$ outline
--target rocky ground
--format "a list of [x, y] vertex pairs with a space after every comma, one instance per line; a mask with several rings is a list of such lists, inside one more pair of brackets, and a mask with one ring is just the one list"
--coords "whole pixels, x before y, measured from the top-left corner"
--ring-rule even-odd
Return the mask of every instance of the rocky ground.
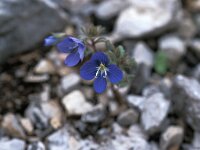
[[[147, 1], [135, 0], [111, 0], [107, 1], [91, 0], [65, 0], [55, 1], [51, 0], [39, 1], [23, 0], [13, 1], [1, 0], [0, 5], [0, 44], [0, 56], [2, 64], [0, 68], [0, 150], [127, 150], [200, 150], [200, 32], [199, 28], [200, 22], [200, 1], [184, 0], [151, 0]], [[43, 38], [53, 31], [64, 31], [71, 35], [80, 34], [80, 27], [90, 23], [104, 26], [106, 30], [105, 36], [116, 44], [122, 44], [130, 55], [136, 60], [137, 66], [134, 79], [127, 86], [119, 89], [124, 99], [123, 104], [119, 104], [114, 97], [110, 88], [102, 95], [96, 94], [92, 88], [92, 83], [81, 80], [77, 68], [68, 68], [62, 64], [66, 55], [58, 53], [55, 48], [46, 48], [41, 45]], [[160, 52], [165, 52], [169, 66], [166, 73], [160, 75], [155, 68], [156, 54]], [[37, 16], [41, 10], [43, 15]], [[24, 29], [23, 25], [30, 27]], [[24, 12], [18, 11], [23, 8]]]

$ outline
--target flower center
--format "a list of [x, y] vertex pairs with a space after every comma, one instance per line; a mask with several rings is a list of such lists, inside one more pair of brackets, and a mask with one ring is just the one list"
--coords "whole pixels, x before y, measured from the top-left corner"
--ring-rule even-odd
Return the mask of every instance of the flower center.
[[[100, 67], [96, 67], [97, 69], [97, 71], [95, 77], [96, 79], [98, 75], [100, 72], [102, 77], [102, 74], [105, 79], [106, 78], [108, 70], [108, 68], [102, 63], [98, 66]], [[104, 74], [105, 75], [103, 75], [103, 74]]]

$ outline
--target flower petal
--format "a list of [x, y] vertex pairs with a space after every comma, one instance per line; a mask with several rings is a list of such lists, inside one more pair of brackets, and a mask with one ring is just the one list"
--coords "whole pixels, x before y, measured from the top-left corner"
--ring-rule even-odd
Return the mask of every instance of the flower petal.
[[80, 56], [78, 52], [74, 53], [69, 54], [65, 60], [65, 64], [70, 67], [72, 67], [78, 64], [80, 60]]
[[78, 52], [80, 56], [80, 58], [82, 61], [84, 57], [85, 45], [82, 43], [78, 43], [79, 47], [78, 48]]
[[57, 40], [58, 39], [53, 36], [47, 36], [49, 37], [45, 38], [44, 43], [45, 46], [50, 46], [54, 45], [57, 41]]
[[102, 63], [105, 65], [108, 65], [109, 61], [108, 56], [102, 52], [95, 52], [97, 53], [93, 54], [91, 60], [98, 61], [99, 64]]
[[108, 73], [108, 77], [111, 83], [116, 83], [120, 82], [123, 78], [123, 73], [120, 69], [120, 67], [119, 69], [116, 65], [112, 64], [108, 66], [108, 70], [109, 68]]
[[88, 61], [84, 64], [83, 65], [80, 69], [80, 75], [83, 79], [88, 80], [92, 80], [95, 76], [97, 70], [96, 67], [97, 67], [94, 61]]
[[94, 88], [97, 93], [103, 93], [105, 90], [107, 86], [106, 78], [104, 78], [101, 76], [100, 76], [96, 78], [94, 82]]
[[71, 39], [71, 38], [68, 37], [66, 38], [57, 44], [57, 47], [60, 52], [67, 53], [78, 47], [78, 44]]

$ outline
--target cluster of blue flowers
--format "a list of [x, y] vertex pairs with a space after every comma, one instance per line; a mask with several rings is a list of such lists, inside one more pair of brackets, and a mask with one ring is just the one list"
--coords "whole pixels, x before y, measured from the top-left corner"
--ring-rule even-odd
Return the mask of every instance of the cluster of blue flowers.
[[[83, 65], [80, 69], [80, 75], [83, 79], [88, 80], [93, 80], [94, 78], [94, 89], [97, 93], [101, 93], [104, 92], [107, 86], [107, 79], [109, 79], [111, 83], [115, 84], [120, 82], [123, 78], [123, 72], [114, 64], [110, 64], [109, 58], [108, 57], [105, 53], [101, 52], [95, 52], [92, 56], [90, 60], [83, 64]], [[69, 36], [60, 41], [57, 40], [59, 39], [53, 36], [50, 36], [45, 39], [45, 45], [48, 46], [56, 45], [58, 50], [63, 53], [67, 53], [70, 54], [66, 57], [65, 62], [65, 64], [70, 67], [72, 67], [76, 65], [83, 60], [86, 47], [82, 41], [76, 38]]]

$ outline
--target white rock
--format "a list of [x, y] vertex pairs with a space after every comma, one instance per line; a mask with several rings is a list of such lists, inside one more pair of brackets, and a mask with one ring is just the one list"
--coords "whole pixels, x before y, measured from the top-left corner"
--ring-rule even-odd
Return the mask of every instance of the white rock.
[[144, 63], [146, 65], [152, 67], [154, 63], [154, 58], [152, 50], [144, 43], [142, 42], [138, 42], [140, 43], [137, 43], [134, 49], [133, 53], [133, 57], [138, 64]]
[[80, 91], [76, 90], [72, 92], [65, 96], [62, 100], [62, 102], [69, 115], [81, 115], [92, 110], [93, 106], [88, 102], [86, 100], [84, 96]]
[[185, 53], [186, 52], [185, 45], [184, 41], [179, 38], [179, 37], [171, 35], [172, 36], [166, 36], [161, 38], [159, 42], [159, 49], [165, 53], [167, 57], [170, 61], [175, 61], [175, 62], [179, 60]]
[[128, 95], [127, 97], [127, 101], [130, 106], [133, 107], [138, 107], [141, 111], [144, 107], [145, 98], [141, 96], [132, 95]]
[[55, 71], [54, 65], [53, 65], [51, 61], [44, 59], [43, 60], [39, 60], [41, 61], [36, 65], [34, 69], [35, 73], [41, 74], [48, 73], [54, 73]]
[[0, 149], [3, 150], [25, 150], [25, 146], [26, 146], [24, 141], [23, 141], [19, 139], [14, 139], [10, 140], [0, 140]]
[[163, 0], [150, 0], [146, 1], [136, 0], [131, 0], [132, 6], [131, 6], [123, 11], [122, 12], [117, 20], [114, 33], [115, 34], [119, 35], [121, 38], [126, 37], [140, 37], [146, 35], [152, 35], [152, 33], [157, 34], [171, 27], [176, 22], [178, 17], [178, 13], [180, 9], [179, 5], [180, 5], [179, 1], [175, 0], [167, 0], [169, 1]]
[[71, 74], [64, 76], [61, 80], [61, 86], [64, 92], [67, 92], [76, 87], [80, 82], [81, 81], [80, 76], [75, 73], [71, 73]]
[[155, 93], [145, 100], [143, 109], [142, 110], [141, 123], [146, 131], [150, 134], [155, 133], [153, 132], [158, 131], [161, 124], [167, 115], [170, 106], [170, 102], [164, 98], [163, 94], [161, 93]]
[[22, 126], [28, 134], [32, 134], [34, 128], [30, 120], [31, 119], [26, 118], [22, 118], [21, 117], [20, 122]]

